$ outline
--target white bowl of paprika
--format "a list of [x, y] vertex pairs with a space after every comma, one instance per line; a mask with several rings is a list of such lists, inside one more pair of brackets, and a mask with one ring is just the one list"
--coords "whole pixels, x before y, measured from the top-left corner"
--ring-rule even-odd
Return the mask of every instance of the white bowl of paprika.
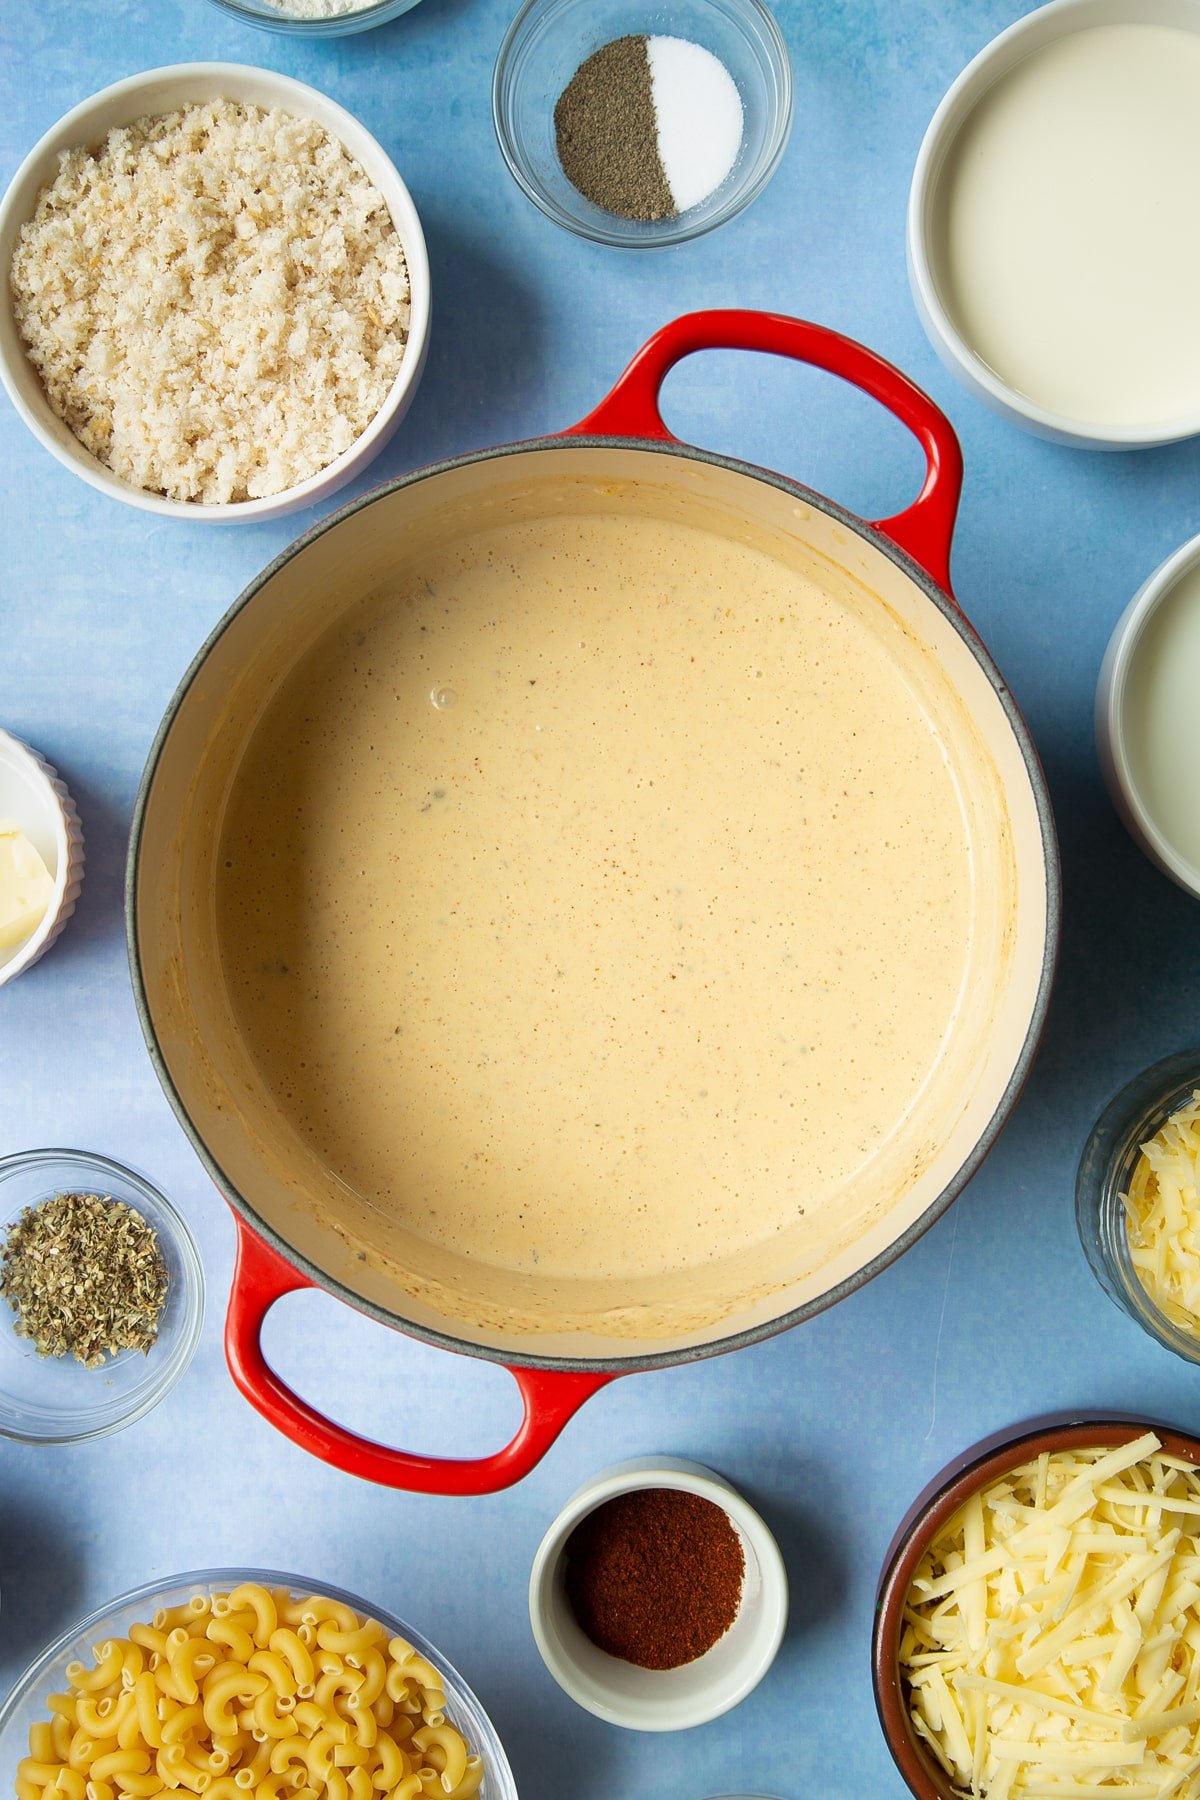
[[577, 1703], [609, 1723], [644, 1731], [678, 1730], [698, 1725], [729, 1711], [749, 1694], [770, 1668], [782, 1640], [788, 1613], [788, 1578], [776, 1540], [758, 1513], [720, 1476], [698, 1464], [669, 1456], [630, 1460], [599, 1473], [571, 1498], [543, 1538], [533, 1561], [529, 1593], [531, 1625], [540, 1654], [558, 1685]]

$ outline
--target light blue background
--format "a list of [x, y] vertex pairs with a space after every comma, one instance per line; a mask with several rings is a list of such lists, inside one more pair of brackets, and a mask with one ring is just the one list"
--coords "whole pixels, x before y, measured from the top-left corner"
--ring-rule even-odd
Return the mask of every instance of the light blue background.
[[[1149, 1062], [1199, 1037], [1200, 910], [1145, 863], [1117, 825], [1098, 776], [1091, 731], [1093, 681], [1111, 625], [1146, 573], [1200, 525], [1200, 450], [1194, 445], [1113, 458], [1049, 447], [994, 419], [953, 385], [916, 323], [904, 274], [903, 213], [914, 153], [938, 98], [965, 61], [1014, 15], [1007, 0], [785, 0], [778, 9], [797, 75], [797, 121], [781, 171], [750, 211], [712, 237], [658, 254], [619, 254], [571, 240], [538, 214], [511, 183], [491, 133], [490, 72], [513, 0], [430, 0], [388, 28], [320, 45], [239, 27], [204, 0], [0, 0], [0, 180], [66, 108], [107, 82], [158, 63], [215, 58], [263, 63], [321, 86], [378, 134], [407, 179], [428, 232], [435, 298], [430, 367], [408, 418], [370, 482], [444, 455], [566, 425], [591, 408], [652, 329], [692, 307], [745, 304], [806, 315], [862, 338], [906, 369], [941, 401], [961, 433], [968, 472], [954, 567], [958, 595], [1012, 684], [1045, 760], [1062, 831], [1066, 927], [1060, 978], [1042, 1057], [1001, 1145], [944, 1221], [870, 1286], [809, 1325], [731, 1358], [619, 1381], [591, 1403], [535, 1474], [512, 1493], [470, 1502], [413, 1498], [360, 1484], [301, 1455], [240, 1401], [225, 1372], [220, 1340], [233, 1228], [156, 1086], [135, 1020], [122, 936], [121, 875], [133, 796], [153, 730], [193, 650], [241, 588], [309, 519], [218, 531], [164, 522], [104, 501], [40, 450], [7, 406], [0, 406], [0, 720], [60, 766], [86, 823], [88, 870], [76, 919], [52, 955], [0, 995], [0, 1155], [47, 1143], [93, 1148], [137, 1165], [175, 1197], [199, 1235], [210, 1286], [210, 1314], [193, 1368], [163, 1407], [127, 1433], [73, 1451], [0, 1446], [0, 1686], [73, 1618], [133, 1584], [204, 1563], [276, 1564], [337, 1581], [409, 1617], [457, 1662], [497, 1721], [525, 1800], [688, 1800], [747, 1786], [796, 1800], [898, 1800], [903, 1792], [875, 1723], [867, 1662], [875, 1580], [893, 1529], [916, 1492], [946, 1460], [983, 1434], [1056, 1407], [1139, 1409], [1200, 1429], [1200, 1376], [1143, 1337], [1101, 1294], [1078, 1251], [1070, 1204], [1080, 1141], [1111, 1091]], [[707, 1727], [658, 1740], [610, 1729], [571, 1705], [541, 1668], [525, 1617], [525, 1578], [538, 1537], [565, 1497], [600, 1465], [654, 1449], [692, 1456], [724, 1472], [760, 1505], [782, 1541], [793, 1581], [792, 1626], [774, 1672], [738, 1711]], [[680, 436], [791, 473], [867, 515], [893, 512], [916, 488], [919, 458], [897, 424], [828, 378], [746, 356], [709, 354], [671, 376], [665, 412]], [[499, 1443], [514, 1415], [507, 1378], [488, 1366], [429, 1352], [311, 1295], [277, 1310], [272, 1350], [308, 1392], [410, 1447], [464, 1453]]]

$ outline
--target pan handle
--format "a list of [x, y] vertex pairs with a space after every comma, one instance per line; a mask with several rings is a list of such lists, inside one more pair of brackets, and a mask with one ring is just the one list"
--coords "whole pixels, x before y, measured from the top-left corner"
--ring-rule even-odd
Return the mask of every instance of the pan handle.
[[608, 1371], [558, 1371], [509, 1367], [523, 1398], [523, 1418], [514, 1439], [495, 1455], [473, 1460], [431, 1458], [386, 1447], [337, 1426], [294, 1393], [267, 1364], [261, 1349], [261, 1329], [269, 1308], [285, 1294], [318, 1285], [292, 1266], [236, 1215], [237, 1254], [225, 1329], [226, 1358], [236, 1386], [261, 1415], [304, 1450], [347, 1473], [394, 1488], [429, 1494], [469, 1496], [496, 1492], [520, 1480], [534, 1468], [584, 1401], [614, 1377]]
[[659, 394], [666, 375], [685, 356], [707, 349], [744, 349], [781, 355], [819, 367], [852, 383], [892, 412], [917, 438], [926, 456], [926, 477], [917, 499], [902, 512], [872, 524], [915, 561], [951, 599], [949, 567], [951, 544], [962, 483], [962, 455], [953, 427], [933, 401], [898, 369], [856, 341], [814, 323], [783, 315], [731, 309], [686, 314], [660, 329], [635, 356], [604, 400], [566, 435], [601, 434], [676, 442], [659, 413]]

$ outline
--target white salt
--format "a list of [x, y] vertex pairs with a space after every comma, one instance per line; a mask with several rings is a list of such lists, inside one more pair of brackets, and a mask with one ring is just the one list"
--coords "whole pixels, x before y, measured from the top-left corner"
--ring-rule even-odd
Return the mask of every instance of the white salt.
[[646, 40], [661, 163], [677, 209], [682, 213], [706, 198], [727, 178], [737, 159], [743, 136], [743, 108], [736, 84], [723, 63], [703, 46], [674, 36], [652, 35]]

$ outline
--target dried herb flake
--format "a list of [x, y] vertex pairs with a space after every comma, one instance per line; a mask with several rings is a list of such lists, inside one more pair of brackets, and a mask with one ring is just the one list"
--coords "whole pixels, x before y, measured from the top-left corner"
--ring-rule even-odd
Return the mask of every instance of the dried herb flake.
[[128, 1203], [97, 1194], [69, 1193], [25, 1209], [9, 1231], [0, 1259], [0, 1290], [17, 1316], [16, 1335], [32, 1341], [41, 1357], [72, 1355], [86, 1367], [93, 1368], [126, 1349], [148, 1352], [155, 1342], [170, 1279], [152, 1226]]

